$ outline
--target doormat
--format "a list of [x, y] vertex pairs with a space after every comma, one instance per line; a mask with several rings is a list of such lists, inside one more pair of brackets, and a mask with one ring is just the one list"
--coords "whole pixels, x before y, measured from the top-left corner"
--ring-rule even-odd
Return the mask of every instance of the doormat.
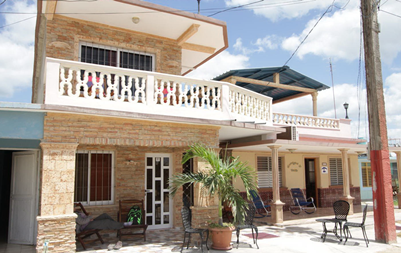
[[[266, 239], [280, 237], [272, 234], [264, 233], [259, 233], [258, 236], [258, 240], [261, 239]], [[246, 236], [250, 238], [252, 238], [252, 234], [243, 234]], [[256, 237], [256, 234], [255, 235]]]

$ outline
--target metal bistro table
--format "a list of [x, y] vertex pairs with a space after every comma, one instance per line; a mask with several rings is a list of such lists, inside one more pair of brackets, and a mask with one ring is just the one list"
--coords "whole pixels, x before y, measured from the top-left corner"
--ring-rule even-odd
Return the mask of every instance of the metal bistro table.
[[[342, 229], [343, 231], [342, 225], [343, 221], [345, 224], [346, 220], [342, 219], [337, 219], [334, 218], [330, 219], [316, 219], [317, 222], [321, 222], [323, 227], [323, 232], [321, 236], [321, 237], [323, 240], [324, 243], [328, 232], [333, 233], [341, 242], [342, 240]], [[334, 223], [334, 227], [333, 230], [328, 230], [326, 226], [326, 223]], [[340, 235], [338, 235], [337, 229], [338, 231], [337, 225], [339, 225], [340, 233]]]

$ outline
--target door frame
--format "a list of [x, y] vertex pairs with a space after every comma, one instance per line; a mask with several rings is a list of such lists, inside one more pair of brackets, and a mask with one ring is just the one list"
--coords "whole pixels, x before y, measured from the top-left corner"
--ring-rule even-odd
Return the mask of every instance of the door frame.
[[11, 241], [9, 235], [12, 228], [12, 218], [13, 214], [12, 209], [12, 200], [11, 196], [13, 187], [13, 179], [15, 171], [14, 168], [14, 154], [33, 154], [36, 161], [35, 165], [36, 175], [35, 181], [34, 206], [34, 213], [32, 214], [33, 224], [33, 232], [31, 240], [28, 244], [36, 245], [37, 239], [37, 221], [36, 217], [38, 216], [39, 210], [39, 204], [40, 182], [40, 159], [41, 151], [36, 149], [30, 149], [22, 150], [9, 150], [13, 152], [12, 157], [10, 190], [10, 207], [9, 216], [8, 239], [8, 243], [24, 244], [15, 240], [15, 242]]
[[[147, 191], [146, 187], [147, 188], [146, 184], [147, 180], [147, 172], [146, 172], [148, 165], [147, 167], [146, 161], [147, 163], [147, 158], [150, 157], [154, 158], [159, 156], [164, 157], [169, 157], [170, 160], [169, 165], [169, 178], [171, 178], [173, 169], [173, 154], [171, 153], [146, 153], [145, 156], [145, 182], [144, 186], [145, 190], [145, 195], [144, 202], [145, 208], [147, 205], [147, 196], [146, 198]], [[174, 219], [173, 204], [173, 199], [169, 193], [169, 224], [164, 225], [148, 225], [148, 229], [157, 229], [172, 228], [173, 226]], [[152, 185], [154, 189], [155, 183], [154, 185], [155, 179], [154, 181], [155, 175], [155, 169], [154, 171], [153, 169], [152, 181], [153, 179], [153, 183]], [[153, 193], [152, 199], [153, 201], [152, 205], [154, 205], [155, 200], [155, 195]], [[146, 212], [145, 215], [145, 220], [146, 222], [148, 216]], [[154, 215], [154, 211], [152, 215], [153, 217]], [[163, 176], [163, 173], [160, 174]], [[154, 168], [154, 164], [152, 167]]]
[[[314, 173], [315, 181], [315, 190], [314, 188], [315, 195], [314, 202], [317, 207], [319, 202], [318, 189], [318, 173], [319, 167], [318, 169], [319, 161], [319, 157], [304, 157], [304, 167], [305, 185], [305, 189], [307, 192], [306, 177], [306, 169], [307, 169], [305, 165], [307, 159], [314, 160], [314, 165], [315, 169]], [[306, 196], [307, 198], [311, 196]], [[305, 191], [305, 195], [307, 194]]]

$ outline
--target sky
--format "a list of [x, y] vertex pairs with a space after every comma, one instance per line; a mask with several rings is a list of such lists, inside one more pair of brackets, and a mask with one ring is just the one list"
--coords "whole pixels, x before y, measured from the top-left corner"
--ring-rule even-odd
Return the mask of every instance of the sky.
[[[318, 116], [330, 118], [345, 118], [345, 110], [343, 105], [346, 101], [349, 105], [348, 114], [351, 121], [352, 137], [368, 139], [368, 129], [365, 76], [363, 54], [363, 43], [361, 39], [361, 17], [359, 0], [204, 0], [200, 1], [200, 14], [227, 22], [229, 48], [193, 72], [188, 76], [207, 80], [233, 69], [288, 66], [292, 69], [325, 84], [331, 88], [318, 93]], [[36, 18], [36, 0], [0, 0], [0, 101], [31, 103], [31, 91], [34, 48], [34, 34]], [[401, 41], [401, 0], [384, 0], [379, 2], [378, 18], [380, 25], [379, 38], [388, 134], [389, 139], [401, 139]], [[305, 96], [291, 101], [275, 104], [272, 111], [304, 115], [312, 115], [312, 96]], [[198, 12], [198, 0], [148, 0], [150, 2], [194, 13]]]

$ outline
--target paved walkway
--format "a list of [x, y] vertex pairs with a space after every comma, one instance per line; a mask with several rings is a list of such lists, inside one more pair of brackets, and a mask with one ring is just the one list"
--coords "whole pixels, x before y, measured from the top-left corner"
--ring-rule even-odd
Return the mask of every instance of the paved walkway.
[[[263, 224], [269, 220], [258, 219], [259, 237], [258, 244], [260, 248], [259, 251], [252, 241], [251, 230], [245, 230], [241, 231], [239, 248], [236, 250], [236, 236], [234, 232], [232, 239], [234, 248], [228, 252], [234, 253], [257, 252], [286, 252], [299, 253], [322, 252], [345, 252], [349, 253], [372, 252], [378, 252], [382, 253], [389, 252], [401, 252], [401, 237], [399, 237], [398, 242], [390, 245], [375, 242], [373, 219], [373, 211], [368, 212], [366, 224], [367, 234], [370, 241], [369, 247], [367, 248], [363, 239], [362, 233], [360, 228], [353, 228], [351, 231], [353, 238], [348, 240], [346, 244], [340, 243], [334, 235], [328, 234], [325, 242], [323, 243], [320, 237], [322, 232], [322, 224], [314, 220], [318, 217], [320, 218], [325, 217], [331, 218], [330, 209], [326, 210], [319, 208], [317, 213], [313, 215], [301, 215], [295, 216], [288, 212], [285, 212], [285, 221], [282, 227], [271, 226]], [[169, 230], [149, 230], [147, 233], [147, 241], [145, 242], [140, 238], [134, 238], [130, 240], [123, 240], [123, 247], [118, 252], [157, 252], [162, 253], [179, 252], [183, 238], [183, 232], [178, 229], [171, 229]], [[81, 245], [77, 244], [77, 251], [94, 253], [115, 252], [118, 250], [108, 251], [107, 246], [112, 243], [116, 243], [118, 239], [112, 234], [103, 234], [105, 244], [102, 245], [97, 243], [90, 245], [87, 251], [82, 250]], [[36, 252], [33, 246], [24, 246], [8, 244], [0, 244], [0, 253], [31, 253]], [[189, 249], [182, 252], [201, 252], [197, 245], [196, 235], [192, 236], [196, 244], [191, 244]], [[362, 218], [362, 213], [357, 213], [347, 218], [352, 222], [361, 222]], [[401, 220], [401, 210], [395, 209], [395, 220], [401, 222]], [[397, 233], [401, 233], [401, 223], [396, 227]], [[225, 252], [223, 251], [211, 250], [208, 252]], [[360, 212], [359, 208], [355, 212]], [[327, 217], [323, 215], [327, 213]]]

